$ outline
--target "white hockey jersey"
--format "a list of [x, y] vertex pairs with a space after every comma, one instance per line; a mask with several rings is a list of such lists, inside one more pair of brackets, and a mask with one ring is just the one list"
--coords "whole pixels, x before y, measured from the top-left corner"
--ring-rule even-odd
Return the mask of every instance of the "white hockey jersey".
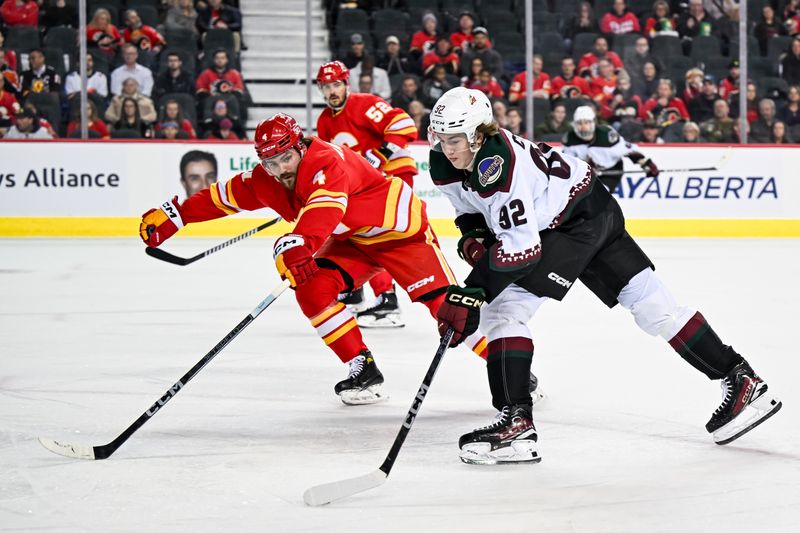
[[609, 126], [598, 125], [595, 131], [595, 135], [593, 141], [586, 141], [580, 138], [572, 130], [565, 134], [563, 141], [563, 153], [568, 154], [586, 161], [591, 161], [593, 166], [600, 170], [605, 170], [613, 168], [622, 168], [622, 159], [626, 156], [639, 153], [639, 147], [635, 144], [628, 142], [613, 128]]

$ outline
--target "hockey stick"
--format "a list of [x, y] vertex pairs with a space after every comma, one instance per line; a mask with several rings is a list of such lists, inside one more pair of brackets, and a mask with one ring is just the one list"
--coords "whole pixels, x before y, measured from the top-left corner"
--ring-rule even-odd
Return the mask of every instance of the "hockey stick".
[[145, 247], [145, 253], [152, 257], [163, 261], [182, 266], [192, 263], [241, 240], [253, 235], [258, 232], [279, 222], [283, 219], [279, 217], [268, 221], [263, 224], [229, 240], [215, 246], [199, 254], [189, 258], [184, 258], [176, 256], [159, 248]]
[[441, 339], [439, 346], [393, 444], [384, 461], [378, 469], [368, 474], [339, 481], [314, 486], [306, 490], [303, 495], [305, 504], [311, 506], [318, 506], [327, 504], [382, 485], [387, 479], [396, 459], [426, 396], [430, 386], [454, 333], [449, 327]]
[[165, 393], [114, 440], [107, 444], [99, 446], [85, 446], [63, 443], [47, 438], [38, 438], [39, 442], [46, 448], [52, 452], [66, 457], [93, 460], [106, 459], [111, 455], [144, 424], [151, 418], [170, 400], [201, 370], [252, 322], [262, 312], [278, 298], [290, 285], [289, 280], [284, 280], [249, 314]]
[[[686, 168], [677, 168], [660, 170], [661, 173], [697, 172], [704, 171], [716, 171], [725, 166], [732, 153], [732, 149], [730, 147], [722, 156], [715, 166], [708, 167]], [[617, 176], [634, 173], [644, 173], [648, 171], [645, 169], [634, 169], [630, 170], [622, 170], [598, 171], [598, 177], [613, 176]]]

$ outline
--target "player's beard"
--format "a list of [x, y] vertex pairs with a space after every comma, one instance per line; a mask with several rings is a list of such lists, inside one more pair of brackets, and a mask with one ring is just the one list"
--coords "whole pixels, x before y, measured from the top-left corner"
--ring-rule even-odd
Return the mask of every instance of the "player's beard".
[[[348, 92], [346, 90], [344, 94], [341, 98], [337, 95], [330, 95], [327, 100], [327, 105], [334, 111], [338, 111], [342, 109], [345, 105], [348, 96]], [[332, 97], [336, 97], [338, 101], [335, 103], [332, 102]]]
[[283, 186], [289, 190], [294, 190], [296, 182], [296, 173], [285, 173], [280, 176], [279, 175], [278, 180]]

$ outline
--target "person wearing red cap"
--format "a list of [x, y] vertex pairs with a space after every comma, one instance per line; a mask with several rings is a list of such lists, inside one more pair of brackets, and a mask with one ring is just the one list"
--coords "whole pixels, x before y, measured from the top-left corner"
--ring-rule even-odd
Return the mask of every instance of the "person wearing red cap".
[[[385, 176], [364, 158], [348, 148], [331, 144], [317, 137], [305, 138], [293, 117], [279, 113], [256, 126], [255, 149], [261, 163], [252, 170], [238, 174], [226, 182], [218, 182], [192, 196], [181, 205], [176, 197], [143, 214], [140, 229], [140, 237], [148, 246], [157, 247], [187, 224], [205, 221], [244, 211], [270, 207], [287, 220], [297, 220], [294, 229], [276, 240], [273, 254], [280, 277], [290, 281], [300, 308], [322, 339], [349, 368], [348, 377], [336, 384], [335, 391], [347, 405], [376, 403], [387, 398], [382, 389], [383, 378], [350, 310], [338, 300], [338, 295], [364, 283], [381, 269], [386, 269], [406, 290], [411, 300], [425, 305], [434, 317], [443, 301], [447, 286], [456, 282], [428, 222], [424, 204], [402, 179]], [[485, 339], [477, 334], [467, 338], [467, 344], [478, 354], [485, 354]]]

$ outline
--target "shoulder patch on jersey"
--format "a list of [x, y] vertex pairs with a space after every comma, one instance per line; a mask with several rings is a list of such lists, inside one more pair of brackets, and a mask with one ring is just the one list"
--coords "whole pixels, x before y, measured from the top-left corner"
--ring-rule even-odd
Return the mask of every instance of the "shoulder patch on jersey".
[[608, 138], [609, 144], [615, 144], [619, 141], [620, 137], [618, 133], [613, 127], [610, 127], [608, 133]]
[[598, 125], [596, 128], [595, 140], [591, 144], [596, 147], [609, 147], [613, 146], [619, 142], [621, 138], [618, 132], [612, 127], [604, 125]]
[[494, 156], [485, 158], [480, 161], [477, 166], [478, 176], [478, 180], [481, 186], [485, 187], [497, 181], [501, 176], [503, 168], [504, 160], [501, 156], [495, 154]]
[[469, 177], [470, 186], [483, 196], [490, 195], [498, 190], [506, 190], [510, 183], [514, 165], [514, 153], [503, 133], [489, 136], [477, 154], [475, 166]]

